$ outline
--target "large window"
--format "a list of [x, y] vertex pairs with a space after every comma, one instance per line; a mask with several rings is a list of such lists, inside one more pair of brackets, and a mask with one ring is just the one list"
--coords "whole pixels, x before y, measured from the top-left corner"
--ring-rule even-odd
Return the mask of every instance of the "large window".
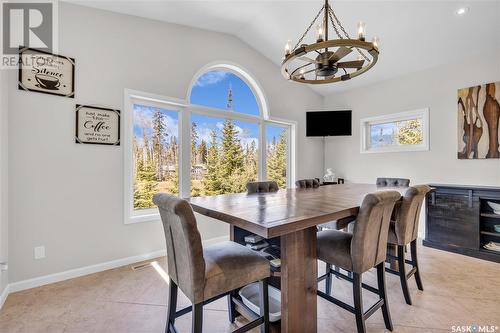
[[173, 194], [179, 194], [178, 177], [178, 116], [177, 112], [156, 107], [138, 104], [133, 104], [133, 110], [134, 114], [133, 137], [133, 206], [135, 210], [141, 210], [155, 207], [152, 201], [153, 195], [158, 192], [165, 192]]
[[158, 220], [158, 213], [152, 202], [153, 195], [158, 192], [167, 192], [181, 197], [214, 195], [244, 192], [248, 181], [275, 180], [282, 189], [293, 183], [294, 170], [293, 166], [295, 122], [268, 118], [265, 99], [257, 83], [246, 73], [234, 66], [221, 65], [216, 67], [212, 66], [198, 76], [191, 86], [188, 101], [135, 91], [126, 90], [124, 119], [126, 132], [124, 144], [125, 155], [125, 209], [126, 223]]
[[248, 181], [255, 181], [258, 177], [258, 138], [259, 128], [258, 124], [245, 121], [219, 118], [191, 113], [191, 196], [224, 194], [229, 193], [236, 193], [245, 191], [245, 186]]
[[429, 118], [428, 109], [418, 110], [383, 116], [361, 119], [361, 126], [362, 142], [361, 152], [393, 152], [408, 151], [429, 150], [428, 128]]
[[276, 181], [280, 188], [285, 188], [287, 185], [287, 176], [288, 156], [288, 142], [289, 130], [287, 127], [272, 125], [266, 125], [266, 150], [267, 158], [266, 162], [267, 172], [267, 179]]

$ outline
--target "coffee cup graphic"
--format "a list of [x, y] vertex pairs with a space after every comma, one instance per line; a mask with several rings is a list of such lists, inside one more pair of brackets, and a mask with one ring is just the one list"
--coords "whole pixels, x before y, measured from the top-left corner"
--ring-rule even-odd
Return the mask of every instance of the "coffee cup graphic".
[[60, 82], [58, 78], [50, 75], [42, 74], [36, 74], [35, 77], [41, 88], [52, 90], [58, 90], [59, 85], [60, 87]]

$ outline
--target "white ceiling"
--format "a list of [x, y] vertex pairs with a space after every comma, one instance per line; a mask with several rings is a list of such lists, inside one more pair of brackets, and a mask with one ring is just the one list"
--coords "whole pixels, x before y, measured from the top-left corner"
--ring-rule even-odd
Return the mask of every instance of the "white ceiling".
[[[355, 35], [357, 22], [361, 20], [366, 22], [368, 39], [377, 35], [381, 40], [379, 63], [371, 70], [365, 74], [349, 81], [335, 84], [310, 86], [319, 93], [325, 95], [448, 63], [466, 61], [479, 54], [490, 54], [500, 56], [500, 1], [479, 1], [475, 0], [453, 1], [374, 1], [334, 1], [330, 3], [350, 35]], [[275, 1], [271, 0], [249, 1], [138, 1], [131, 0], [98, 1], [71, 1], [84, 5], [137, 16], [232, 34], [251, 46], [279, 65], [282, 58], [284, 44], [290, 38], [294, 44], [305, 30], [323, 4], [323, 0], [293, 1]], [[468, 13], [461, 17], [455, 14], [456, 9], [464, 6], [471, 8]]]

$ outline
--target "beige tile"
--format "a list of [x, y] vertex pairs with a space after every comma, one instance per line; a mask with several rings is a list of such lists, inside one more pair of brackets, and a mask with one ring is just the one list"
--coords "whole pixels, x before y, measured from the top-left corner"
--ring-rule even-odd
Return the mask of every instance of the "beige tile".
[[[144, 333], [163, 332], [165, 323], [168, 285], [151, 266], [138, 270], [132, 270], [131, 265], [16, 293], [11, 294], [0, 313], [0, 333], [55, 333], [59, 332], [74, 333], [98, 333], [131, 332]], [[425, 292], [418, 291], [414, 279], [409, 282], [413, 306], [405, 305], [398, 276], [386, 275], [389, 302], [395, 332], [407, 333], [420, 332], [450, 332], [451, 325], [500, 325], [500, 265], [493, 263], [423, 247], [420, 247], [420, 258]], [[322, 299], [318, 299], [318, 332], [356, 332], [355, 320], [353, 315]], [[240, 317], [235, 326], [227, 322], [227, 302], [225, 297], [204, 307], [204, 332], [217, 333], [226, 333], [243, 324], [247, 321]], [[348, 282], [333, 278], [334, 296], [352, 305], [352, 286]], [[381, 313], [377, 312], [367, 322], [368, 332], [386, 332]], [[189, 314], [178, 319], [176, 325], [180, 332], [190, 332], [191, 318]], [[376, 301], [376, 296], [368, 291], [363, 292], [365, 310]], [[364, 282], [376, 287], [376, 275], [373, 270], [363, 275]], [[190, 305], [188, 299], [180, 292], [178, 308]], [[158, 263], [166, 270], [165, 258], [157, 258]], [[318, 269], [320, 273], [324, 272], [324, 264], [320, 263]]]

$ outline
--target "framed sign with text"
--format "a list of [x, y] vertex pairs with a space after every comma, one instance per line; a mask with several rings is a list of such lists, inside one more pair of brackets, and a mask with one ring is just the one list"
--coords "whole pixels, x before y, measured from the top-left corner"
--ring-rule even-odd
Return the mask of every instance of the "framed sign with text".
[[34, 49], [21, 47], [19, 53], [19, 70], [18, 87], [20, 90], [31, 91], [74, 98], [75, 92], [75, 59], [53, 54]]
[[76, 104], [76, 125], [75, 142], [83, 144], [120, 145], [120, 111], [112, 109], [85, 105]]

